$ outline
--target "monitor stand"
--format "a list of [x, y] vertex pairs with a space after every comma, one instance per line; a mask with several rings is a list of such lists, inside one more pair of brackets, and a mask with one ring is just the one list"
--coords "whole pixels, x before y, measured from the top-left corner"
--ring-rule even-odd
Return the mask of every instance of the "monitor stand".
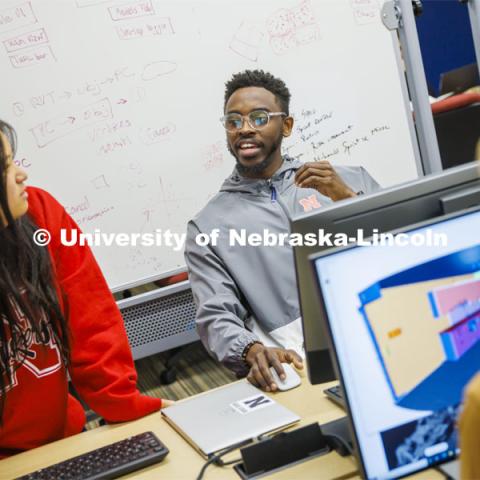
[[337, 451], [341, 456], [345, 456], [353, 454], [354, 448], [347, 417], [345, 416], [339, 419], [326, 423], [320, 425], [321, 433], [327, 438], [327, 442], [331, 448]]
[[243, 480], [256, 480], [266, 475], [272, 474], [294, 465], [327, 453], [333, 450], [337, 451], [342, 457], [351, 454], [353, 450], [346, 416], [337, 420], [321, 425], [315, 423], [293, 430], [280, 433], [266, 440], [258, 442], [241, 449], [242, 458], [243, 462], [235, 464], [234, 469]]

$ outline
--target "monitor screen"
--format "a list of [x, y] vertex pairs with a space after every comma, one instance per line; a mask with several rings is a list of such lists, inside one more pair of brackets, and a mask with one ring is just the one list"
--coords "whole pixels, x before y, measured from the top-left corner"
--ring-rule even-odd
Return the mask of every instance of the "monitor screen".
[[[402, 228], [448, 213], [462, 210], [471, 206], [480, 205], [480, 169], [478, 163], [458, 167], [439, 174], [427, 176], [415, 181], [396, 186], [371, 195], [340, 203], [296, 217], [291, 222], [291, 231], [303, 235], [321, 230], [327, 233], [345, 233], [352, 236], [358, 229], [363, 229], [368, 237], [375, 229], [381, 232]], [[334, 374], [327, 343], [325, 329], [316, 299], [316, 290], [312, 280], [308, 256], [329, 248], [329, 244], [312, 246], [302, 245], [294, 247], [295, 263], [309, 378], [312, 384], [334, 380]]]
[[326, 321], [355, 436], [358, 455], [366, 478], [378, 479], [399, 477], [452, 458], [458, 451], [457, 432], [455, 426], [464, 387], [480, 368], [480, 222], [480, 210], [450, 216], [414, 228], [392, 240], [391, 236], [375, 246], [357, 246], [326, 252], [311, 259], [319, 293], [318, 300]]

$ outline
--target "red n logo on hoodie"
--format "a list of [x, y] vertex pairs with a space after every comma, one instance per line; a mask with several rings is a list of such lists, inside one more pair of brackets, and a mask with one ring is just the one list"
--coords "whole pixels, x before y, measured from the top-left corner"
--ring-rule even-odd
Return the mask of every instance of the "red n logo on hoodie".
[[321, 208], [321, 204], [318, 201], [317, 197], [313, 194], [308, 197], [299, 200], [299, 202], [302, 206], [304, 210], [304, 212], [308, 212], [314, 209]]

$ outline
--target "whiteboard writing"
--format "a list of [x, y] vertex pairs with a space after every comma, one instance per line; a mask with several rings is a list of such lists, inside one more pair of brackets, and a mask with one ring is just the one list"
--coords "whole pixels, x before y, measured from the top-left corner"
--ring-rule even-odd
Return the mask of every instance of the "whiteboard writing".
[[16, 29], [37, 23], [37, 19], [32, 8], [31, 2], [25, 2], [9, 8], [0, 10], [0, 33], [8, 32]]
[[44, 44], [49, 42], [45, 29], [41, 28], [8, 39], [3, 42], [5, 48], [7, 52], [14, 52], [25, 48], [39, 45]]
[[117, 6], [110, 7], [108, 10], [110, 14], [112, 20], [116, 21], [146, 16], [147, 15], [152, 15], [155, 13], [151, 0], [145, 1], [137, 1]]
[[[86, 233], [98, 230], [108, 234], [169, 232], [182, 235], [188, 221], [215, 195], [236, 164], [227, 148], [225, 131], [219, 119], [223, 114], [225, 82], [236, 72], [259, 67], [284, 80], [291, 93], [290, 113], [294, 118], [293, 134], [282, 141], [283, 152], [304, 162], [326, 160], [335, 165], [362, 165], [385, 187], [417, 177], [409, 114], [403, 95], [403, 79], [397, 61], [399, 54], [393, 35], [381, 23], [377, 0], [195, 0], [9, 0], [9, 5], [0, 7], [0, 64], [4, 93], [0, 98], [1, 115], [19, 131], [16, 164], [28, 171], [29, 183], [49, 190]], [[137, 245], [122, 249], [96, 245], [93, 250], [112, 289], [175, 273], [184, 266], [183, 254], [165, 245], [150, 247]]]
[[63, 114], [55, 118], [47, 120], [38, 125], [34, 126], [31, 131], [39, 148], [43, 148], [50, 143], [76, 131], [77, 130], [99, 122], [113, 118], [112, 109], [110, 99], [104, 98], [79, 110]]

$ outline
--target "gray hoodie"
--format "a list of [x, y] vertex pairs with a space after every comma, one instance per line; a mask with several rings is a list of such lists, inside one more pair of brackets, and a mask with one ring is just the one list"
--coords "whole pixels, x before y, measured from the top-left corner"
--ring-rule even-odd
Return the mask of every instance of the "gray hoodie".
[[[253, 331], [252, 325], [258, 325], [262, 331], [274, 337], [276, 332], [298, 320], [300, 313], [292, 248], [288, 244], [283, 246], [252, 246], [230, 245], [230, 229], [238, 233], [244, 228], [247, 234], [262, 233], [265, 229], [275, 234], [289, 232], [289, 216], [331, 204], [332, 200], [313, 189], [295, 187], [295, 172], [303, 163], [285, 157], [284, 162], [271, 179], [250, 179], [240, 176], [236, 170], [225, 181], [220, 190], [188, 224], [185, 256], [192, 290], [197, 309], [196, 324], [201, 339], [205, 347], [215, 358], [240, 375], [248, 374], [248, 369], [241, 357], [246, 345], [260, 338]], [[378, 190], [379, 186], [363, 167], [344, 167], [336, 166], [335, 170], [353, 191], [368, 193]], [[199, 233], [210, 233], [216, 229], [220, 229], [216, 245], [200, 246], [195, 239]]]

